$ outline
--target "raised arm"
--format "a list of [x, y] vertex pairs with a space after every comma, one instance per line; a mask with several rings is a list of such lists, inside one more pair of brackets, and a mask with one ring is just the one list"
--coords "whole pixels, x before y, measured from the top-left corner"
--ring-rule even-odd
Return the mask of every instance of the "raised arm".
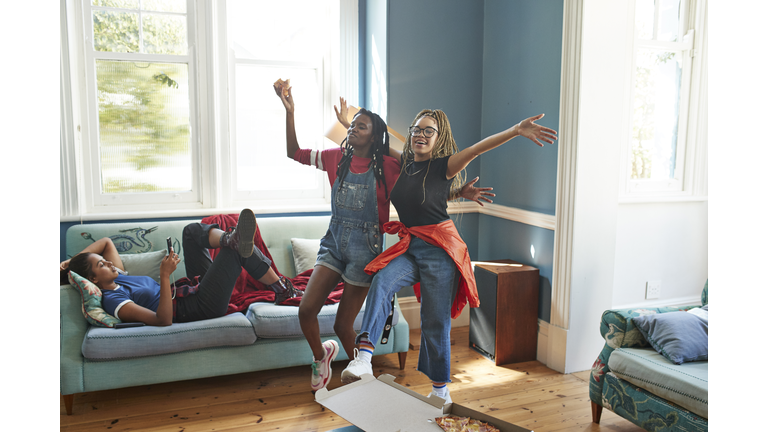
[[295, 154], [300, 148], [296, 136], [294, 114], [295, 105], [292, 96], [292, 87], [284, 89], [276, 84], [272, 84], [276, 93], [281, 100], [286, 110], [286, 153], [287, 157], [293, 159]]
[[172, 324], [173, 316], [173, 312], [170, 277], [180, 260], [179, 256], [172, 251], [171, 254], [165, 256], [161, 262], [160, 271], [160, 298], [157, 311], [155, 312], [131, 302], [126, 303], [118, 312], [118, 318], [124, 322], [142, 322], [148, 325], [157, 326], [167, 326]]
[[[334, 109], [337, 119], [341, 125], [343, 125], [347, 130], [351, 125], [348, 119], [348, 107], [346, 101], [343, 97], [339, 97], [339, 108], [334, 104]], [[401, 159], [402, 152], [390, 146], [389, 155], [390, 156], [399, 160]]]
[[544, 147], [542, 141], [551, 144], [557, 139], [555, 130], [541, 126], [534, 122], [542, 118], [545, 114], [540, 115], [528, 118], [506, 130], [490, 136], [471, 146], [451, 156], [448, 162], [447, 178], [451, 178], [465, 168], [474, 159], [478, 156], [503, 144], [517, 136], [523, 136], [529, 139], [539, 146]]
[[[95, 253], [102, 256], [105, 260], [110, 261], [119, 269], [125, 271], [124, 265], [121, 260], [118, 251], [111, 238], [105, 237], [96, 241], [82, 250], [80, 253], [88, 252], [91, 253]], [[70, 259], [60, 262], [60, 271], [67, 270], [69, 266]]]

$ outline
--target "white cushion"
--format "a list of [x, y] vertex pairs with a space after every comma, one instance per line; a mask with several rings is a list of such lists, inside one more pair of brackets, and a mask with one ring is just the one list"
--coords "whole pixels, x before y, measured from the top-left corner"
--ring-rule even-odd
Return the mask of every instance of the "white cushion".
[[291, 238], [292, 251], [297, 275], [307, 270], [314, 268], [317, 256], [320, 246], [320, 239], [311, 239]]

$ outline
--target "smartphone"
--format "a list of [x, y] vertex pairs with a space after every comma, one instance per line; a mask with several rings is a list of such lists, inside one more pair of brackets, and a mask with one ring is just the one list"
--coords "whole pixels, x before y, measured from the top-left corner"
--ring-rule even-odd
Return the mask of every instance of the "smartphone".
[[145, 326], [145, 324], [141, 322], [122, 322], [114, 324], [114, 328], [117, 329]]
[[167, 248], [168, 254], [169, 256], [172, 252], [171, 253], [172, 248], [172, 244], [171, 237], [167, 237], [166, 242], [167, 240]]

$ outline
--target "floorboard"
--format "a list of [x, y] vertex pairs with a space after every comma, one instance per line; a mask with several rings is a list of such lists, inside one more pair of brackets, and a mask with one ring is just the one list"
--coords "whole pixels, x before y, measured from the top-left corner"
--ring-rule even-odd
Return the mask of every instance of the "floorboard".
[[[176, 431], [181, 432], [214, 431], [272, 431], [289, 432], [326, 431], [350, 425], [347, 421], [316, 403], [309, 387], [310, 367], [303, 366], [274, 370], [88, 393], [76, 396], [72, 416], [67, 416], [62, 399], [60, 407], [60, 430], [66, 431], [90, 432], [95, 431]], [[608, 432], [638, 432], [643, 430], [608, 410], [603, 410], [600, 426], [592, 423], [588, 387], [589, 371], [570, 374], [561, 374], [536, 361], [498, 366], [468, 347], [468, 326], [452, 330], [453, 383], [449, 385], [453, 401], [538, 432], [573, 431]], [[431, 382], [417, 370], [418, 350], [409, 352], [405, 370], [400, 370], [397, 354], [375, 357], [373, 363], [374, 375], [385, 373], [395, 376], [398, 383], [422, 394], [429, 394]], [[332, 389], [342, 386], [339, 376], [347, 361], [333, 363], [334, 376], [327, 388]], [[413, 330], [411, 339], [414, 348], [418, 348], [419, 330]]]

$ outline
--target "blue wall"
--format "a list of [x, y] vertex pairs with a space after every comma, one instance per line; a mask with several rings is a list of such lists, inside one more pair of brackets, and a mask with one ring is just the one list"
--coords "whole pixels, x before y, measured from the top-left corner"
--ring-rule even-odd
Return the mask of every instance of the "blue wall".
[[[560, 76], [563, 0], [493, 0], [477, 1], [455, 0], [389, 0], [387, 35], [388, 59], [388, 124], [399, 131], [405, 131], [417, 112], [424, 108], [440, 108], [448, 114], [457, 144], [463, 149], [485, 137], [506, 129], [523, 119], [543, 112], [547, 114], [539, 123], [557, 130], [559, 122]], [[540, 148], [524, 138], [517, 138], [472, 162], [466, 171], [469, 179], [479, 174], [481, 185], [494, 186], [495, 204], [555, 215], [557, 167], [557, 144]], [[484, 215], [468, 214], [453, 217], [474, 259], [481, 260], [508, 258], [535, 266], [541, 271], [539, 317], [549, 322], [554, 238], [553, 231]], [[533, 244], [535, 251], [533, 258], [530, 251]]]
[[[482, 118], [482, 136], [487, 136], [505, 129], [528, 117], [542, 113], [547, 114], [538, 123], [557, 130], [559, 122], [560, 85], [563, 5], [562, 0], [485, 0]], [[556, 199], [557, 157], [557, 143], [540, 148], [525, 138], [518, 138], [482, 157], [481, 178], [498, 186], [496, 204], [554, 215]]]
[[[559, 121], [560, 85], [562, 43], [563, 0], [485, 0], [484, 31], [482, 120], [482, 135], [487, 136], [505, 129], [525, 118], [542, 113], [547, 115], [536, 123], [558, 130]], [[497, 204], [551, 215], [555, 215], [558, 143], [541, 148], [524, 138], [519, 137], [481, 157], [481, 179], [495, 187]], [[479, 259], [508, 258], [540, 268], [539, 318], [549, 323], [550, 316], [554, 247], [554, 231], [483, 215], [480, 217], [479, 238], [494, 241], [480, 241]], [[536, 252], [531, 257], [531, 245]]]

